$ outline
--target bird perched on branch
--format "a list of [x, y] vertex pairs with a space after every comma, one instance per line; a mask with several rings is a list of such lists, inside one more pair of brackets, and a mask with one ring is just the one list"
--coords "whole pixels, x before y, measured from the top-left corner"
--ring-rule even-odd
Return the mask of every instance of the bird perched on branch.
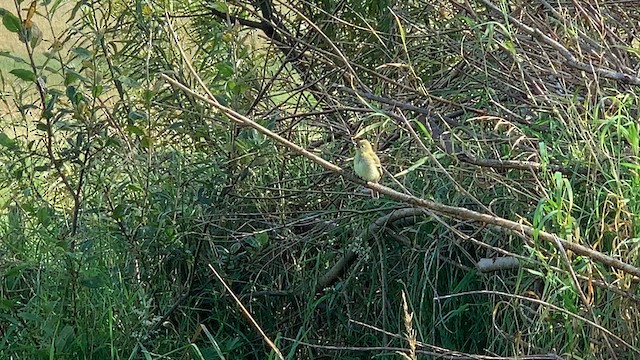
[[[356, 145], [356, 154], [354, 158], [354, 171], [359, 177], [367, 181], [376, 183], [379, 181], [383, 174], [380, 160], [373, 149], [369, 141], [365, 140], [359, 140]], [[379, 194], [375, 191], [371, 189], [372, 197], [378, 198]]]

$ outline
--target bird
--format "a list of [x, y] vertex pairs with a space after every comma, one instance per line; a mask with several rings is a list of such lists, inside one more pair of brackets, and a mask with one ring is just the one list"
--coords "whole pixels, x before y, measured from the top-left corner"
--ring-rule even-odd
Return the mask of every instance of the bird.
[[[366, 140], [359, 140], [356, 144], [356, 154], [354, 158], [354, 171], [359, 177], [369, 182], [377, 183], [379, 181], [383, 174], [380, 160], [373, 149], [371, 143]], [[379, 197], [378, 193], [371, 189], [372, 197], [376, 198]]]

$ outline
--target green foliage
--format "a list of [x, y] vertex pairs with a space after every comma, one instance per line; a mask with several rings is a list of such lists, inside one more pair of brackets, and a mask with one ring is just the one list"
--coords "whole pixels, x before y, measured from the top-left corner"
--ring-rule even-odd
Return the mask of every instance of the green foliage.
[[2, 15], [2, 20], [3, 24], [7, 30], [13, 33], [19, 33], [21, 30], [21, 24], [19, 19], [13, 14], [5, 9], [0, 8], [0, 15]]
[[37, 79], [35, 75], [32, 71], [23, 69], [15, 69], [10, 71], [10, 73], [14, 75], [24, 81], [29, 81], [33, 82]]

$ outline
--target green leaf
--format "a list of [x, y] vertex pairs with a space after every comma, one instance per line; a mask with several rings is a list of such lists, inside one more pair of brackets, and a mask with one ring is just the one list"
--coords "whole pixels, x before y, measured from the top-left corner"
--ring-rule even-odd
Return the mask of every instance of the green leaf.
[[152, 147], [153, 143], [153, 138], [152, 138], [149, 136], [143, 136], [141, 140], [141, 146], [146, 149], [148, 149]]
[[61, 96], [65, 94], [60, 90], [56, 88], [50, 88], [48, 92], [53, 96], [56, 97], [56, 100], [61, 97]]
[[229, 103], [229, 98], [222, 94], [214, 94], [214, 98], [221, 104], [225, 106], [227, 106]]
[[15, 307], [15, 301], [13, 301], [6, 299], [0, 299], [0, 310], [2, 310], [4, 312], [12, 312]]
[[90, 58], [94, 55], [90, 51], [84, 48], [80, 47], [77, 47], [72, 49], [72, 52], [82, 58]]
[[54, 114], [52, 110], [45, 109], [42, 114], [43, 119], [50, 120], [52, 117], [53, 119]]
[[71, 16], [70, 14], [69, 18], [74, 20], [77, 13], [80, 9], [82, 5], [86, 5], [85, 1], [78, 1], [74, 7], [71, 12]]
[[415, 118], [414, 122], [418, 127], [422, 133], [427, 139], [431, 139], [431, 135], [427, 128], [426, 127], [420, 120], [416, 119]]
[[266, 232], [262, 232], [255, 235], [255, 239], [258, 241], [261, 246], [267, 245], [267, 244], [269, 241], [269, 237], [267, 233]]
[[67, 86], [66, 91], [66, 95], [73, 105], [77, 105], [77, 91], [75, 87], [76, 86]]
[[95, 85], [92, 89], [92, 96], [96, 98], [100, 96], [103, 92], [103, 86], [101, 85]]
[[242, 246], [239, 242], [235, 242], [230, 246], [229, 251], [230, 254], [235, 254], [239, 252], [241, 250]]
[[130, 78], [126, 76], [123, 75], [119, 77], [119, 79], [124, 85], [134, 89], [136, 88], [140, 88], [141, 86], [139, 82], [134, 79]]
[[14, 69], [9, 72], [22, 80], [26, 81], [35, 82], [36, 78], [35, 74], [30, 70], [24, 69]]
[[8, 11], [4, 13], [2, 20], [4, 26], [11, 32], [15, 33], [19, 33], [21, 30], [21, 24], [19, 18]]
[[267, 244], [269, 240], [268, 234], [263, 232], [259, 233], [254, 236], [250, 236], [246, 238], [245, 237], [245, 242], [254, 248], [260, 248]]
[[255, 145], [259, 145], [263, 144], [266, 140], [266, 135], [263, 134], [254, 129], [251, 129], [251, 139]]
[[[632, 163], [624, 162], [623, 162], [620, 164], [624, 167], [630, 168], [636, 170], [640, 170], [640, 165]], [[1, 140], [0, 143], [1, 145]]]
[[122, 204], [118, 204], [114, 209], [112, 215], [113, 218], [117, 220], [122, 219], [125, 213], [126, 207], [126, 206]]
[[254, 248], [260, 248], [261, 246], [259, 242], [255, 237], [251, 236], [246, 238], [245, 237], [245, 242]]
[[384, 126], [387, 122], [388, 118], [384, 115], [383, 114], [373, 113], [373, 114], [367, 117], [367, 118], [376, 116], [380, 116], [384, 119], [383, 120], [373, 123], [364, 127], [353, 136], [357, 139], [362, 137], [366, 134], [377, 128], [384, 127]]
[[71, 70], [68, 70], [65, 75], [65, 79], [64, 82], [65, 86], [67, 86], [75, 82], [80, 79], [81, 79], [85, 78], [79, 73]]
[[212, 8], [220, 12], [228, 13], [229, 11], [228, 6], [223, 2], [214, 2], [212, 6]]
[[153, 98], [155, 96], [156, 92], [152, 90], [144, 90], [142, 95], [144, 100], [146, 104], [149, 104]]
[[230, 77], [234, 74], [234, 70], [232, 66], [228, 62], [224, 62], [222, 63], [218, 63], [216, 66], [217, 71], [218, 69], [219, 74], [223, 76], [224, 77]]
[[106, 143], [105, 142], [105, 147], [109, 147], [118, 148], [121, 146], [119, 139], [113, 136], [112, 137], [108, 137]]
[[21, 318], [28, 321], [32, 321], [42, 323], [43, 321], [42, 317], [38, 315], [33, 313], [24, 312], [20, 312], [16, 315]]
[[147, 119], [147, 115], [146, 112], [134, 110], [134, 111], [129, 112], [128, 116], [130, 120], [145, 120]]
[[140, 136], [144, 136], [145, 135], [143, 130], [140, 128], [134, 125], [128, 125], [125, 130], [130, 133], [133, 134]]
[[53, 15], [58, 8], [62, 2], [64, 0], [55, 0], [51, 6], [49, 10], [50, 14]]
[[36, 129], [43, 131], [48, 131], [48, 125], [46, 123], [40, 122], [36, 125]]
[[64, 326], [62, 329], [56, 337], [55, 344], [55, 348], [59, 350], [60, 351], [62, 351], [69, 342], [74, 338], [74, 334], [73, 327], [69, 325]]
[[50, 98], [47, 102], [47, 104], [43, 113], [43, 118], [49, 120], [47, 119], [51, 119], [54, 116], [53, 111], [59, 97], [59, 95], [54, 92], [53, 92], [51, 97]]
[[127, 187], [127, 189], [133, 192], [138, 193], [144, 193], [144, 190], [139, 185], [135, 184], [128, 184]]
[[430, 158], [429, 156], [425, 156], [417, 161], [407, 169], [400, 172], [394, 175], [394, 177], [398, 177], [407, 175], [409, 173], [414, 171], [419, 168]]
[[0, 146], [4, 146], [6, 148], [10, 150], [14, 150], [17, 147], [15, 141], [9, 137], [9, 136], [4, 133], [0, 133]]
[[45, 207], [42, 207], [37, 210], [36, 215], [37, 218], [40, 223], [45, 227], [46, 227], [50, 224], [51, 216], [49, 209]]
[[11, 59], [18, 63], [23, 64], [29, 66], [29, 64], [27, 61], [20, 57], [16, 56], [12, 54], [8, 51], [0, 51], [0, 56], [2, 57], [6, 57]]
[[29, 40], [31, 47], [34, 48], [41, 43], [43, 35], [42, 32], [36, 24], [34, 23], [27, 33], [27, 37]]

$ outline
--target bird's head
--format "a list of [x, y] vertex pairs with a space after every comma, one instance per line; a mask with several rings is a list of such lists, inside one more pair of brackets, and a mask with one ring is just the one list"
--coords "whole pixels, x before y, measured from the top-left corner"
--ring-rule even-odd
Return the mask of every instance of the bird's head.
[[369, 152], [373, 151], [371, 143], [367, 140], [359, 140], [356, 145], [358, 150]]

